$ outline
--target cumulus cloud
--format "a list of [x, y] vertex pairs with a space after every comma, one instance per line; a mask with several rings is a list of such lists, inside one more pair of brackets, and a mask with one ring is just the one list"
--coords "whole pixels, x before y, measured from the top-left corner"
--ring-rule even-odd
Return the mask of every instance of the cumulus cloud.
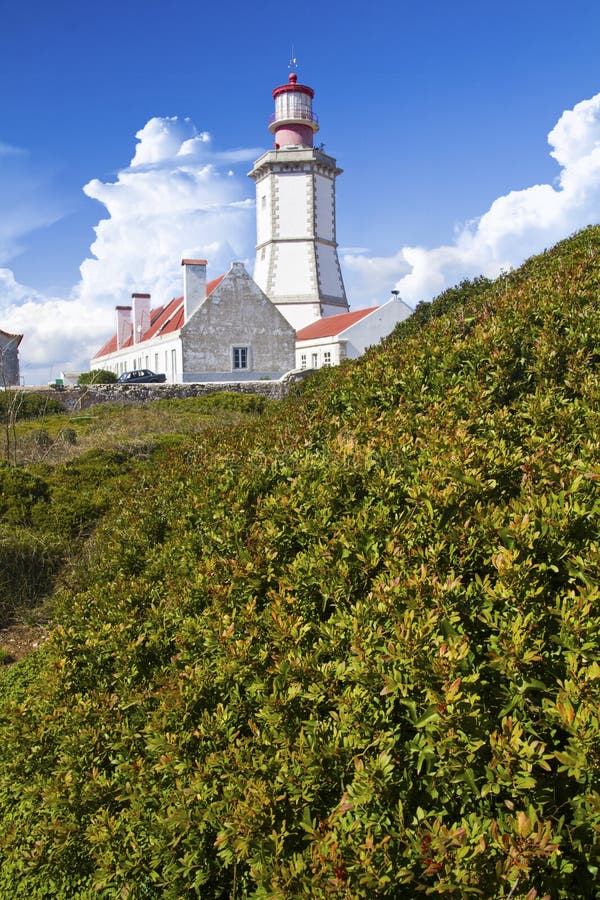
[[[0, 328], [26, 334], [21, 347], [22, 368], [28, 383], [43, 382], [65, 368], [87, 369], [90, 358], [113, 330], [114, 306], [128, 301], [133, 291], [151, 292], [154, 304], [159, 305], [182, 292], [181, 257], [208, 258], [210, 278], [226, 270], [233, 260], [248, 260], [254, 249], [254, 204], [246, 177], [231, 170], [231, 165], [256, 157], [261, 151], [256, 148], [213, 151], [211, 134], [197, 131], [190, 119], [153, 118], [136, 134], [137, 142], [130, 164], [118, 172], [115, 181], [92, 180], [82, 188], [87, 196], [103, 204], [108, 215], [97, 223], [90, 257], [80, 265], [81, 279], [67, 298], [46, 297], [15, 281], [10, 269], [0, 270]], [[0, 225], [0, 252], [4, 243]], [[8, 253], [9, 236], [4, 241]]]
[[40, 384], [58, 376], [61, 370], [87, 368], [86, 360], [98, 349], [98, 335], [106, 330], [105, 311], [100, 307], [82, 304], [73, 299], [50, 297], [16, 281], [13, 272], [3, 267], [0, 271], [0, 328], [11, 333], [24, 334], [25, 338], [20, 348], [21, 373], [27, 384]]
[[406, 302], [413, 305], [422, 300], [428, 300], [445, 288], [464, 278], [481, 274], [492, 277], [519, 264], [530, 255], [540, 251], [578, 229], [600, 221], [600, 93], [564, 112], [548, 136], [552, 157], [562, 166], [556, 185], [540, 184], [499, 197], [482, 216], [460, 229], [453, 243], [434, 248], [405, 246], [389, 257], [372, 257], [349, 253], [342, 258], [356, 286], [355, 296], [382, 298], [394, 286]]
[[77, 293], [83, 302], [122, 303], [134, 289], [149, 292], [157, 302], [163, 302], [181, 290], [181, 256], [207, 258], [210, 272], [215, 275], [225, 270], [234, 259], [244, 259], [252, 252], [254, 213], [247, 180], [219, 167], [219, 163], [246, 158], [254, 149], [221, 153], [212, 151], [212, 140], [208, 131], [198, 132], [190, 119], [152, 118], [136, 135], [138, 141], [130, 166], [120, 171], [115, 182], [90, 181], [84, 188], [85, 193], [105, 206], [109, 216], [95, 227], [96, 238], [91, 247], [92, 257], [83, 261]]

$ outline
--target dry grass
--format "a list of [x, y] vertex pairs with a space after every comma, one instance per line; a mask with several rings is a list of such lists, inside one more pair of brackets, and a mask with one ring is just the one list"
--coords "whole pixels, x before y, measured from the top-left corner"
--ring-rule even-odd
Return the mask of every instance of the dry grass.
[[217, 418], [221, 425], [235, 425], [248, 414], [236, 409], [228, 409], [225, 401], [223, 408], [214, 398], [210, 403], [206, 397], [179, 401], [159, 400], [126, 407], [107, 404], [100, 404], [85, 411], [68, 414], [55, 414], [16, 423], [15, 432], [15, 461], [21, 465], [42, 462], [54, 465], [66, 462], [91, 449], [136, 449], [141, 452], [146, 446], [150, 452], [163, 435], [184, 435], [197, 434], [214, 425]]

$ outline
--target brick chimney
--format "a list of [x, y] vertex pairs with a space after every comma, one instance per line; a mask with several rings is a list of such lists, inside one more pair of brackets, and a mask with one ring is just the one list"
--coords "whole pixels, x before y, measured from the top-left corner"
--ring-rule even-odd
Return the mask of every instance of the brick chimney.
[[132, 293], [133, 319], [133, 340], [135, 344], [142, 340], [145, 333], [150, 328], [150, 307], [151, 295], [144, 293]]
[[184, 322], [187, 322], [192, 315], [196, 312], [206, 297], [206, 271], [207, 261], [196, 259], [182, 259], [183, 273], [184, 317]]
[[121, 349], [128, 340], [131, 334], [131, 306], [116, 306], [117, 330], [117, 349]]

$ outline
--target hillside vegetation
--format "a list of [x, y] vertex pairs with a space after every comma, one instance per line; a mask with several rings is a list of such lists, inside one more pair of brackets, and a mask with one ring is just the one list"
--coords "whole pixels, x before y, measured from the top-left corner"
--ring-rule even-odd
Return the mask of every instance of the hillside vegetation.
[[[229, 430], [245, 419], [255, 417], [266, 405], [263, 397], [223, 392], [184, 400], [157, 400], [123, 409], [104, 403], [84, 412], [68, 414], [61, 404], [48, 397], [16, 391], [0, 392], [0, 428], [8, 438], [0, 452], [0, 629], [16, 622], [44, 620], [50, 612], [48, 602], [63, 571], [77, 564], [78, 553], [100, 519], [107, 515], [112, 520], [131, 493], [140, 488], [174, 446], [185, 447], [196, 433]], [[0, 631], [0, 660], [2, 652], [2, 635]]]
[[590, 228], [499, 280], [464, 283], [416, 312], [386, 343], [351, 365], [320, 373], [301, 390], [251, 423], [204, 433], [145, 472], [123, 502], [93, 532], [54, 600], [57, 625], [43, 647], [0, 679], [0, 896], [8, 898], [411, 898], [433, 896], [500, 898], [593, 898], [597, 896], [600, 762], [598, 626], [600, 374], [600, 228]]

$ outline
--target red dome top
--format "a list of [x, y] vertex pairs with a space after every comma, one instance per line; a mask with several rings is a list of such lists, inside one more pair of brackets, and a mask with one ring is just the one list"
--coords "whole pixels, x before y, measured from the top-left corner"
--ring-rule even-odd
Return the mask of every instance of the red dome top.
[[288, 83], [277, 87], [274, 89], [272, 94], [274, 98], [283, 93], [290, 92], [298, 92], [306, 94], [312, 99], [314, 96], [314, 91], [311, 87], [297, 83], [297, 73], [290, 72]]

